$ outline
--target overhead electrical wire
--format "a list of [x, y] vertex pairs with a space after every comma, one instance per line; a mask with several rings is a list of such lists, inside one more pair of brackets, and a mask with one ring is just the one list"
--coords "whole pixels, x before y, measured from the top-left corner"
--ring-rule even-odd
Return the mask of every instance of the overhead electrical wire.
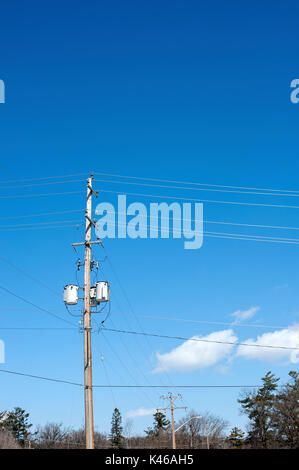
[[[276, 226], [255, 224], [248, 224], [231, 222], [217, 221], [203, 220], [203, 223], [212, 224], [220, 224], [225, 225], [240, 226], [258, 228], [276, 229], [289, 230], [299, 230], [299, 227], [281, 226]], [[191, 222], [193, 221], [191, 218]]]
[[[92, 386], [92, 388], [154, 388], [214, 388], [258, 388], [260, 385], [176, 385], [172, 386], [154, 385], [102, 385], [97, 384]], [[0, 372], [15, 375], [37, 379], [60, 383], [82, 387], [84, 387], [83, 383], [74, 382], [65, 380], [36, 375], [18, 372], [4, 369], [0, 369]]]
[[[139, 366], [137, 361], [134, 355], [132, 354], [123, 337], [120, 335], [119, 339], [135, 366], [136, 370], [145, 381], [149, 383], [148, 379], [144, 372]], [[131, 377], [131, 374], [126, 366], [124, 367], [123, 362], [117, 353], [113, 349], [112, 345], [108, 341], [108, 340], [102, 332], [102, 328], [103, 324], [98, 328], [98, 333], [101, 333], [103, 337], [118, 359], [122, 364], [124, 368], [128, 371], [128, 372]], [[117, 280], [118, 283], [122, 290], [124, 289], [121, 285], [120, 280], [116, 272], [108, 255], [107, 251], [103, 245], [103, 247], [106, 254], [105, 260], [108, 260], [109, 264], [114, 276]], [[141, 344], [141, 350], [143, 353], [146, 361], [149, 361], [144, 352]], [[120, 309], [120, 305], [116, 296], [114, 295], [116, 301]], [[114, 326], [113, 319], [109, 317], [112, 324]], [[149, 400], [152, 400], [148, 397], [145, 397]], [[104, 321], [108, 320], [106, 318]], [[103, 266], [102, 269], [103, 271]]]
[[[111, 394], [112, 400], [114, 404], [114, 409], [119, 409], [119, 407], [116, 401], [116, 399], [112, 389], [109, 377], [108, 371], [106, 367], [104, 357], [101, 349], [100, 346], [98, 346], [100, 354], [100, 361], [102, 365], [106, 379]], [[111, 366], [110, 367], [111, 369]]]
[[45, 313], [48, 315], [60, 320], [73, 326], [75, 326], [74, 324], [67, 320], [51, 312], [28, 300], [16, 294], [3, 286], [0, 285], [0, 289], [9, 294], [28, 304]]
[[43, 177], [24, 179], [20, 180], [20, 179], [0, 181], [0, 184], [7, 184], [16, 183], [21, 182], [19, 183], [33, 181], [38, 181], [50, 179], [58, 179], [65, 178], [82, 176], [86, 176], [88, 174], [86, 173], [77, 173], [79, 174], [74, 174], [59, 176], [53, 176]]
[[195, 182], [191, 182], [172, 180], [152, 178], [145, 177], [129, 176], [108, 173], [98, 172], [93, 173], [97, 175], [122, 178], [142, 180], [148, 181], [159, 182], [179, 184], [183, 184], [199, 186], [209, 186], [222, 188], [241, 189], [259, 191], [285, 192], [298, 193], [299, 195], [299, 190], [274, 189], [272, 188], [263, 188], [253, 187], [237, 186], [221, 185]]
[[[244, 234], [236, 234], [217, 232], [213, 232], [201, 231], [203, 232], [195, 231], [186, 231], [185, 229], [184, 234], [188, 233], [194, 235], [201, 235], [204, 237], [220, 238], [227, 239], [233, 239], [251, 241], [265, 242], [274, 243], [288, 244], [293, 245], [299, 245], [299, 239], [292, 239], [279, 237], [263, 236], [259, 236]], [[118, 226], [116, 225], [126, 226], [126, 224], [121, 223], [111, 221], [113, 222], [105, 222], [105, 225], [110, 226]], [[159, 233], [162, 229], [161, 227], [157, 227], [147, 224], [146, 227], [148, 229], [152, 229]], [[170, 233], [174, 232], [175, 233], [181, 233], [181, 230], [173, 228], [169, 230]]]
[[[205, 186], [219, 188], [224, 188], [241, 190], [258, 191], [274, 192], [299, 194], [299, 190], [279, 189], [274, 188], [254, 187], [215, 184], [209, 183], [191, 182], [159, 178], [153, 178], [137, 176], [127, 175], [123, 175], [110, 173], [100, 172], [94, 172], [93, 175], [106, 176], [116, 178], [157, 182], [175, 184], [184, 184], [192, 186]], [[1, 184], [5, 185], [13, 183], [20, 183], [34, 181], [39, 181], [55, 179], [66, 179], [66, 178], [83, 176], [87, 177], [88, 172], [84, 173], [69, 174], [67, 175], [51, 176], [31, 178], [19, 179], [0, 181], [0, 185]]]
[[205, 234], [205, 237], [215, 238], [228, 239], [236, 240], [255, 241], [259, 242], [278, 243], [292, 245], [298, 245], [298, 243], [297, 242], [287, 241], [282, 240], [284, 239], [276, 240], [267, 239], [255, 238], [247, 238], [243, 235], [237, 236], [225, 236], [221, 234], [213, 235], [209, 234]]
[[49, 286], [33, 276], [7, 259], [2, 256], [0, 256], [0, 260], [10, 266], [16, 270], [20, 272], [26, 277], [32, 280], [44, 288], [48, 290], [52, 293], [53, 293], [57, 296], [59, 295], [55, 290], [49, 287]]
[[[244, 323], [232, 322], [221, 322], [215, 321], [199, 320], [182, 318], [178, 318], [164, 317], [153, 315], [126, 314], [117, 312], [112, 312], [111, 315], [130, 316], [135, 316], [139, 318], [167, 321], [185, 322], [186, 323], [204, 324], [218, 326], [227, 326], [236, 328], [241, 327], [253, 328], [274, 329], [286, 329], [291, 327], [289, 326], [278, 326], [268, 325], [253, 323], [248, 324]], [[0, 331], [2, 329], [25, 329], [48, 329], [48, 328], [40, 327], [33, 328], [29, 327], [0, 327]], [[18, 310], [22, 309], [7, 309], [3, 308], [1, 310], [5, 311]], [[76, 328], [50, 328], [51, 329], [78, 329]], [[293, 325], [293, 327], [297, 327], [299, 325]], [[79, 317], [82, 315], [77, 315], [75, 316]]]
[[[255, 235], [241, 234], [221, 232], [222, 233], [217, 232], [213, 232], [205, 231], [202, 233], [205, 235], [213, 235], [234, 236], [251, 238], [256, 239], [254, 238], [263, 239], [275, 240], [284, 241], [289, 241], [299, 243], [299, 239], [288, 238], [282, 237], [275, 237], [269, 236]], [[197, 233], [192, 231], [191, 231], [191, 233]]]
[[[246, 324], [248, 323], [238, 323], [234, 321], [230, 322], [223, 322], [211, 321], [191, 319], [181, 318], [170, 317], [166, 317], [154, 315], [146, 315], [134, 314], [136, 317], [148, 319], [168, 321], [184, 322], [188, 323], [205, 324], [216, 325], [220, 326], [241, 327], [259, 328], [278, 329], [285, 329], [289, 326], [277, 326], [260, 324], [252, 323]], [[111, 315], [132, 316], [132, 314], [127, 314], [116, 312], [112, 312]]]
[[36, 379], [49, 381], [54, 382], [62, 383], [76, 386], [83, 387], [85, 386], [81, 383], [73, 382], [60, 379], [52, 378], [36, 375], [18, 372], [4, 369], [0, 369], [0, 372], [9, 374], [23, 376]]
[[[299, 227], [281, 226], [272, 225], [250, 224], [243, 223], [231, 222], [208, 220], [203, 220], [203, 223], [210, 224], [221, 224], [226, 225], [239, 226], [259, 228], [277, 229], [290, 230], [299, 230]], [[36, 214], [32, 214], [15, 216], [7, 217], [0, 217], [0, 220], [13, 220], [22, 218], [41, 217], [51, 215], [55, 215], [69, 213], [80, 212], [84, 212], [86, 209], [76, 209], [72, 210], [60, 211], [51, 212]], [[122, 212], [114, 211], [116, 212], [107, 211], [107, 213], [113, 213], [117, 214], [128, 215], [128, 214]], [[183, 218], [179, 220], [185, 221], [194, 222], [194, 219], [187, 219]], [[151, 216], [144, 216], [141, 214], [138, 216], [147, 217]], [[172, 220], [177, 220], [176, 218], [172, 218]], [[165, 219], [165, 217], [161, 217], [161, 219]]]
[[75, 329], [77, 332], [77, 328], [70, 328], [64, 327], [66, 328], [48, 327], [1, 327], [0, 325], [0, 330], [39, 330], [37, 331], [44, 330], [48, 330], [46, 331], [55, 330], [70, 330], [74, 331]]
[[84, 223], [80, 220], [63, 220], [61, 221], [56, 221], [40, 222], [36, 222], [28, 224], [22, 224], [4, 225], [0, 225], [0, 229], [7, 228], [12, 228], [24, 227], [37, 226], [53, 224], [72, 223], [77, 223], [75, 224]]
[[51, 225], [39, 227], [30, 227], [16, 228], [12, 228], [0, 229], [0, 232], [17, 231], [36, 230], [53, 229], [68, 228], [73, 227], [77, 227], [81, 224], [67, 224], [65, 225], [57, 225], [51, 226]]
[[10, 189], [14, 189], [27, 188], [37, 186], [42, 186], [60, 184], [75, 183], [79, 182], [83, 182], [85, 181], [81, 179], [79, 180], [73, 180], [59, 181], [55, 181], [39, 183], [35, 183], [27, 185], [17, 186], [11, 186], [7, 187], [7, 186], [4, 188], [5, 190]]
[[[295, 238], [275, 237], [270, 236], [256, 235], [232, 233], [203, 231], [202, 234], [205, 237], [229, 239], [233, 239], [251, 241], [266, 242], [288, 244], [295, 245], [299, 244], [299, 239]], [[53, 229], [78, 227], [84, 224], [80, 220], [73, 224], [74, 221], [57, 221], [53, 222], [49, 222], [33, 224], [7, 225], [5, 229], [0, 224], [0, 232], [19, 231]], [[151, 225], [147, 225], [147, 228], [152, 229], [160, 232], [163, 229]], [[117, 222], [107, 222], [104, 224], [116, 226], [124, 224]], [[188, 233], [193, 235], [201, 233], [197, 231], [188, 231], [184, 230], [184, 233]], [[169, 229], [170, 233], [180, 231], [177, 229]], [[268, 227], [271, 228], [277, 228], [286, 229], [292, 227]], [[246, 224], [228, 224], [231, 225], [243, 225], [250, 226]], [[65, 224], [63, 225], [55, 225], [57, 224]], [[212, 223], [218, 223], [217, 221]]]
[[207, 343], [224, 344], [240, 346], [254, 347], [267, 348], [275, 349], [292, 350], [299, 350], [299, 346], [297, 347], [276, 346], [272, 345], [266, 345], [246, 343], [234, 342], [225, 341], [209, 340], [201, 338], [195, 338], [191, 337], [191, 338], [176, 336], [165, 335], [150, 333], [131, 331], [125, 330], [115, 329], [104, 327], [103, 330], [106, 331], [122, 333], [128, 334], [139, 335], [162, 338], [167, 339], [174, 339], [188, 341], [202, 342]]
[[[103, 248], [105, 252], [106, 256], [106, 258], [115, 277], [126, 301], [131, 312], [134, 317], [134, 313], [133, 308], [129, 299], [126, 291], [122, 284], [118, 275], [115, 269], [106, 249], [104, 245], [103, 244]], [[153, 348], [148, 338], [147, 337], [147, 341], [150, 353], [152, 354], [153, 350]], [[138, 317], [135, 316], [135, 320], [136, 320], [138, 325], [141, 330], [142, 331], [143, 331], [142, 326], [138, 318]], [[142, 347], [141, 349], [142, 353], [143, 353], [146, 360], [151, 365], [148, 359], [144, 353]], [[165, 375], [168, 381], [170, 383], [170, 379], [167, 373], [165, 371]], [[148, 379], [145, 376], [146, 380]], [[112, 322], [113, 324], [113, 320], [111, 320]]]
[[35, 214], [20, 215], [16, 215], [8, 217], [0, 217], [0, 220], [8, 220], [13, 219], [13, 220], [22, 218], [41, 217], [50, 215], [54, 215], [70, 213], [79, 212], [83, 212], [86, 210], [84, 209], [71, 209], [73, 210], [68, 210], [60, 211], [50, 212]]
[[[115, 356], [118, 360], [122, 366], [122, 370], [126, 370], [129, 376], [135, 383], [135, 386], [139, 385], [135, 377], [122, 359], [112, 346], [105, 335], [104, 335], [102, 330], [101, 329], [101, 334], [104, 339]], [[142, 393], [144, 397], [151, 405], [155, 405], [154, 404], [151, 398], [147, 393], [143, 391]], [[145, 378], [147, 382], [147, 377], [143, 373], [140, 375], [144, 375]], [[139, 372], [139, 367], [137, 367], [137, 371]], [[150, 383], [148, 386], [150, 387]]]
[[[286, 325], [285, 326], [277, 325], [278, 326], [253, 323], [241, 323], [233, 321], [234, 322], [224, 322], [203, 320], [189, 319], [184, 318], [166, 317], [154, 315], [129, 314], [117, 312], [111, 312], [112, 316], [116, 315], [125, 316], [134, 316], [140, 318], [156, 320], [169, 321], [181, 322], [199, 324], [204, 324], [218, 326], [227, 326], [236, 328], [241, 327], [252, 328], [275, 329], [286, 329], [291, 327]], [[0, 327], [0, 331], [2, 329], [49, 329], [42, 327], [30, 328], [24, 327]], [[1, 310], [5, 311], [18, 310], [22, 309], [7, 309], [3, 308]], [[75, 328], [48, 328], [51, 329], [77, 329]], [[299, 325], [293, 325], [293, 327], [297, 327]]]
[[51, 196], [55, 196], [75, 194], [82, 194], [82, 191], [71, 191], [67, 192], [51, 193], [34, 194], [22, 195], [14, 195], [4, 196], [0, 196], [0, 199], [12, 199], [23, 198], [38, 197]]
[[[277, 229], [288, 230], [299, 230], [299, 227], [281, 226], [254, 224], [239, 223], [211, 220], [206, 220], [202, 219], [203, 224], [216, 224], [227, 225], [247, 227], [260, 228]], [[127, 212], [113, 211], [105, 211], [105, 213], [115, 215], [115, 214], [134, 217], [136, 216], [152, 220], [152, 219], [163, 220], [169, 220], [169, 217], [158, 216], [154, 216], [151, 214], [128, 214]], [[182, 217], [178, 218], [179, 217], [171, 217], [171, 220], [175, 220], [183, 222], [189, 222], [194, 223], [196, 219], [190, 219]]]
[[98, 179], [94, 182], [102, 182], [107, 183], [128, 185], [139, 186], [143, 186], [155, 188], [172, 189], [176, 189], [194, 191], [204, 191], [217, 192], [237, 194], [263, 195], [271, 196], [290, 197], [299, 197], [299, 192], [298, 194], [292, 193], [281, 193], [257, 192], [253, 191], [231, 190], [220, 189], [208, 188], [197, 188], [180, 186], [160, 185], [155, 185], [147, 183], [120, 181], [112, 180]]
[[299, 209], [299, 206], [290, 205], [272, 204], [252, 203], [246, 202], [226, 201], [212, 200], [193, 198], [179, 197], [173, 196], [159, 195], [140, 193], [124, 192], [109, 190], [102, 189], [99, 191], [103, 192], [116, 194], [131, 195], [145, 197], [149, 197], [163, 199], [179, 200], [184, 201], [195, 202], [199, 202], [199, 203], [203, 202], [219, 204], [245, 205], [246, 206], [269, 207], [278, 208], [282, 208]]

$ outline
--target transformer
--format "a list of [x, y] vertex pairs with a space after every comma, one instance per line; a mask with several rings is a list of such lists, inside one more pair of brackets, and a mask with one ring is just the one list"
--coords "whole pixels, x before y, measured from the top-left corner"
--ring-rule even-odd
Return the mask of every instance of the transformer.
[[100, 281], [96, 283], [96, 299], [97, 303], [106, 302], [108, 302], [110, 298], [109, 284], [105, 281]]
[[77, 285], [69, 284], [64, 287], [63, 296], [63, 301], [68, 305], [76, 305], [78, 302], [78, 292], [79, 288]]

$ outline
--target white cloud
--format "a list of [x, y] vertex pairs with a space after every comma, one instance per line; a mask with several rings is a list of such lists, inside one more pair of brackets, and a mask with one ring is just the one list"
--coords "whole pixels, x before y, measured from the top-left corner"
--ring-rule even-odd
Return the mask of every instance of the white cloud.
[[242, 321], [252, 318], [260, 309], [260, 307], [259, 306], [255, 306], [253, 307], [252, 307], [247, 310], [238, 310], [232, 313], [231, 316], [232, 316], [236, 319], [235, 320], [236, 323]]
[[127, 417], [132, 418], [145, 416], [152, 415], [156, 412], [156, 410], [155, 408], [151, 408], [147, 409], [142, 407], [140, 408], [135, 410], [131, 410], [126, 413]]
[[[274, 361], [286, 359], [288, 362], [295, 363], [299, 363], [299, 350], [277, 349], [246, 346], [239, 346], [236, 355], [248, 359], [257, 359], [269, 361]], [[267, 345], [283, 347], [299, 348], [299, 325], [297, 325], [258, 336], [256, 340], [250, 339], [241, 342], [256, 345]]]
[[156, 373], [172, 370], [179, 370], [184, 371], [189, 370], [193, 370], [214, 365], [231, 354], [234, 344], [221, 344], [197, 341], [193, 341], [193, 339], [200, 339], [210, 341], [230, 342], [233, 343], [237, 341], [237, 338], [231, 329], [223, 330], [224, 331], [215, 332], [203, 337], [198, 336], [194, 336], [179, 346], [168, 353], [162, 354], [157, 353], [156, 355], [158, 363], [153, 372]]

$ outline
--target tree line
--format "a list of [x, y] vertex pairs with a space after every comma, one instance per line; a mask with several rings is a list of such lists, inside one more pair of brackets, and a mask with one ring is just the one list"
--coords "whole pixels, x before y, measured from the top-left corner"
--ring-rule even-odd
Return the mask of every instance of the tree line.
[[[246, 432], [235, 426], [227, 433], [229, 423], [220, 417], [210, 412], [200, 413], [192, 409], [175, 425], [178, 430], [176, 434], [177, 448], [241, 448], [248, 449], [299, 448], [299, 373], [290, 370], [288, 383], [282, 387], [278, 386], [279, 379], [269, 371], [262, 379], [262, 385], [257, 389], [249, 392], [245, 390], [238, 399], [242, 412], [249, 418]], [[84, 429], [75, 430], [64, 427], [61, 423], [48, 423], [32, 431], [32, 425], [29, 421], [29, 413], [18, 407], [11, 411], [0, 412], [0, 448], [85, 448], [85, 436]], [[112, 415], [110, 434], [95, 432], [95, 448], [171, 448], [171, 428], [170, 423], [165, 414], [159, 411], [154, 413], [152, 426], [146, 428], [144, 436], [132, 436], [132, 420], [127, 420], [124, 426], [120, 410], [115, 408]]]

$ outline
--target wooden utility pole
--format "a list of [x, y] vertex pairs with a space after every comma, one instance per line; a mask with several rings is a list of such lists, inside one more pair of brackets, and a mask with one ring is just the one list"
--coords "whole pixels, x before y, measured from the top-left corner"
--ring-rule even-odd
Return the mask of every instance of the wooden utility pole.
[[187, 407], [174, 407], [174, 399], [178, 399], [183, 397], [181, 395], [173, 396], [172, 393], [169, 393], [168, 396], [163, 396], [160, 398], [170, 400], [170, 407], [168, 408], [159, 408], [158, 411], [163, 411], [170, 410], [171, 412], [171, 418], [172, 438], [172, 449], [176, 449], [175, 427], [174, 412], [174, 410], [179, 409], [187, 409]]
[[85, 241], [80, 243], [73, 243], [72, 247], [81, 246], [85, 246], [84, 265], [84, 301], [83, 324], [84, 346], [84, 392], [85, 414], [85, 429], [86, 449], [94, 449], [94, 434], [93, 411], [92, 369], [92, 358], [91, 335], [92, 331], [91, 320], [90, 282], [91, 260], [91, 244], [102, 244], [101, 240], [95, 241], [91, 241], [91, 228], [92, 226], [96, 227], [95, 221], [93, 221], [91, 217], [92, 213], [92, 195], [97, 197], [98, 193], [92, 189], [93, 174], [91, 177], [87, 179], [87, 199], [85, 215]]
[[92, 359], [91, 336], [91, 319], [90, 296], [90, 280], [91, 258], [91, 228], [92, 222], [91, 218], [92, 210], [92, 174], [90, 178], [87, 179], [87, 202], [85, 216], [86, 222], [85, 227], [85, 247], [84, 270], [84, 313], [83, 317], [84, 339], [84, 374], [85, 406], [85, 427], [86, 449], [94, 449], [94, 435], [93, 412], [92, 370]]
[[206, 423], [206, 435], [207, 449], [211, 448], [210, 447], [209, 440], [209, 434], [208, 423]]

